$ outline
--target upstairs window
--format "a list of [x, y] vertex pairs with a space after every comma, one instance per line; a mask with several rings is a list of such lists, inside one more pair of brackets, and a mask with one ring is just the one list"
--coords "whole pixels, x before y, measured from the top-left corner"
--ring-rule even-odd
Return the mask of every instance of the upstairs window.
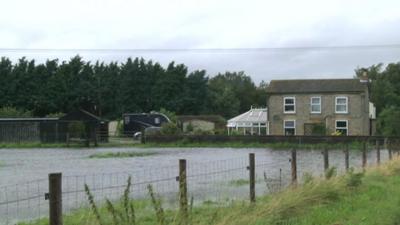
[[346, 120], [336, 120], [335, 125], [336, 127], [335, 128], [336, 132], [340, 133], [342, 135], [347, 136], [348, 134], [348, 121]]
[[295, 113], [295, 97], [285, 97], [284, 100], [284, 113]]
[[335, 112], [338, 113], [342, 114], [344, 113], [348, 113], [348, 98], [346, 97], [336, 97], [335, 102]]
[[288, 136], [292, 136], [295, 135], [296, 131], [295, 126], [295, 120], [285, 120], [284, 123], [284, 135]]
[[311, 113], [321, 113], [321, 97], [311, 97]]

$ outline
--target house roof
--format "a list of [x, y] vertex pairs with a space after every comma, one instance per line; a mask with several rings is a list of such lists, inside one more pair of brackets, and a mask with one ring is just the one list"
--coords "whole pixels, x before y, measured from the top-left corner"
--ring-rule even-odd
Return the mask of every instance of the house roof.
[[267, 109], [265, 108], [253, 108], [248, 111], [233, 118], [228, 120], [228, 122], [227, 126], [230, 127], [234, 127], [239, 123], [266, 123], [267, 119]]
[[0, 121], [8, 121], [12, 122], [27, 121], [33, 121], [31, 122], [40, 121], [56, 121], [59, 119], [57, 118], [0, 118]]
[[301, 80], [272, 80], [269, 85], [267, 89], [267, 93], [272, 94], [299, 93], [346, 93], [363, 92], [366, 90], [367, 86], [358, 79], [305, 79]]
[[60, 121], [97, 121], [101, 121], [103, 120], [99, 117], [91, 113], [81, 109], [79, 109], [71, 112], [62, 117], [59, 118]]

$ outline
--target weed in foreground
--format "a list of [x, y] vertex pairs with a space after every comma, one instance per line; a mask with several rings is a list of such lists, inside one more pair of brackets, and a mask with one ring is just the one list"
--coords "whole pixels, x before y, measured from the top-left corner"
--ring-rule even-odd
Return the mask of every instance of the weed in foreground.
[[135, 212], [134, 208], [133, 203], [129, 198], [130, 191], [131, 187], [131, 177], [129, 177], [127, 183], [126, 189], [124, 191], [124, 195], [122, 196], [122, 200], [123, 206], [121, 210], [113, 204], [109, 199], [106, 199], [106, 208], [109, 215], [112, 219], [112, 223], [106, 223], [102, 216], [100, 215], [99, 210], [95, 202], [94, 197], [89, 188], [87, 184], [85, 184], [85, 191], [89, 201], [90, 207], [95, 217], [95, 218], [99, 225], [104, 225], [108, 224], [113, 225], [136, 225], [136, 221]]

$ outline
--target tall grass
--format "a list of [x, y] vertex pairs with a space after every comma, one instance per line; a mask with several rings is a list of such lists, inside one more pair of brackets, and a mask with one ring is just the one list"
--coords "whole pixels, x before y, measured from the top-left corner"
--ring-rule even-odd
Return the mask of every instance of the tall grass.
[[[127, 183], [124, 193], [121, 200], [123, 207], [121, 208], [117, 207], [108, 199], [106, 199], [106, 207], [108, 214], [104, 216], [100, 214], [93, 195], [88, 187], [85, 183], [85, 190], [92, 212], [94, 215], [96, 220], [99, 225], [136, 225], [136, 219], [134, 207], [133, 203], [130, 199], [129, 194], [130, 196], [131, 182], [131, 177], [129, 177]], [[102, 217], [111, 218], [111, 221], [105, 222], [105, 219]]]

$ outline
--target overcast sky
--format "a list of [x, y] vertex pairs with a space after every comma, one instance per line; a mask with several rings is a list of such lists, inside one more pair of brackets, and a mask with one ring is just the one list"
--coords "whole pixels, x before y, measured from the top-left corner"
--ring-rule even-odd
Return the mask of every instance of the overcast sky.
[[[142, 57], [155, 60], [165, 64], [173, 60], [188, 65], [189, 70], [205, 69], [212, 75], [218, 72], [243, 70], [256, 81], [277, 79], [353, 77], [356, 66], [368, 66], [382, 62], [386, 63], [400, 61], [400, 1], [355, 1], [325, 1], [317, 0], [301, 1], [207, 0], [196, 1], [184, 0], [145, 0], [141, 1], [127, 0], [0, 0], [1, 5], [0, 22], [0, 48], [0, 55], [16, 59], [23, 56], [41, 61], [47, 58], [57, 58], [65, 60], [79, 53], [86, 60], [123, 61], [128, 57]], [[367, 48], [306, 48], [308, 47], [357, 46], [376, 46]], [[109, 49], [106, 51], [90, 51], [77, 49]], [[13, 49], [54, 49], [56, 50], [8, 50]], [[191, 51], [187, 49], [210, 49]], [[394, 45], [386, 47], [376, 47], [382, 45]], [[147, 49], [141, 51], [131, 49]], [[171, 49], [161, 51], [157, 49]]]

